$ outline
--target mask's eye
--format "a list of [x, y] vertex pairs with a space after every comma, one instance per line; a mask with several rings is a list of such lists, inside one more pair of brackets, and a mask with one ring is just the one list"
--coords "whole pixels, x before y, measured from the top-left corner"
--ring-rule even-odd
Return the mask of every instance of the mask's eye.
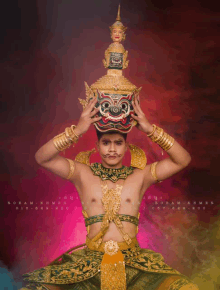
[[109, 106], [109, 103], [105, 103], [104, 106], [106, 108], [110, 107]]
[[128, 106], [126, 103], [123, 103], [121, 106], [121, 107], [123, 110], [127, 110]]

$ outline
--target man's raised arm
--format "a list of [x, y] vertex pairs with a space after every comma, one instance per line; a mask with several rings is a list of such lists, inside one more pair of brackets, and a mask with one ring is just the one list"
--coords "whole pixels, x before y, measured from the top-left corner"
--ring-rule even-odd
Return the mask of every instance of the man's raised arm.
[[145, 174], [148, 178], [148, 182], [152, 183], [166, 179], [170, 177], [185, 168], [191, 161], [191, 157], [189, 153], [176, 141], [170, 136], [166, 133], [160, 128], [156, 126], [152, 126], [147, 120], [145, 115], [141, 109], [139, 103], [137, 99], [133, 100], [133, 104], [136, 115], [133, 115], [133, 117], [137, 122], [137, 128], [144, 132], [149, 137], [156, 143], [162, 147], [167, 153], [170, 157], [163, 160], [150, 165], [147, 165], [145, 169]]
[[[79, 121], [77, 125], [74, 129], [72, 128], [67, 128], [64, 133], [57, 136], [42, 146], [35, 154], [35, 158], [38, 164], [52, 172], [63, 178], [67, 178], [70, 172], [70, 165], [69, 161], [65, 158], [59, 155], [60, 152], [69, 147], [72, 143], [77, 141], [77, 137], [85, 133], [89, 128], [91, 124], [99, 120], [102, 117], [94, 117], [100, 109], [94, 107], [96, 103], [96, 98], [92, 99], [88, 105], [81, 115]], [[71, 136], [71, 130], [73, 134]]]

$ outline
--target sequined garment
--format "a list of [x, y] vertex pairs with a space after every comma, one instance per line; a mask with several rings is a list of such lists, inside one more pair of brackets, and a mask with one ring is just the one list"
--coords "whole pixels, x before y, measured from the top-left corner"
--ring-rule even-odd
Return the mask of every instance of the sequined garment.
[[[37, 290], [40, 289], [45, 290], [48, 288], [43, 288], [44, 286], [51, 285], [56, 285], [60, 287], [55, 289], [65, 290], [96, 290], [101, 289], [101, 282], [100, 267], [103, 255], [103, 252], [93, 251], [85, 248], [67, 254], [63, 254], [62, 259], [55, 264], [44, 267], [23, 275], [25, 281], [29, 281], [29, 286], [25, 286], [29, 289]], [[198, 287], [194, 284], [186, 277], [182, 275], [177, 271], [173, 269], [165, 263], [162, 255], [151, 250], [147, 249], [143, 249], [138, 246], [134, 247], [134, 248], [122, 251], [126, 266], [126, 276], [127, 290], [144, 290], [148, 289], [153, 290], [198, 290]], [[168, 287], [161, 288], [166, 280]]]

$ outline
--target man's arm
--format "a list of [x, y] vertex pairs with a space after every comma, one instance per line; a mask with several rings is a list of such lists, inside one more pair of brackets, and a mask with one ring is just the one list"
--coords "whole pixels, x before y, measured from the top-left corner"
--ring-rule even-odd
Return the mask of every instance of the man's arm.
[[[57, 150], [54, 144], [54, 140], [52, 139], [41, 147], [36, 153], [35, 158], [38, 164], [50, 171], [63, 178], [67, 178], [69, 174], [70, 170], [70, 165], [67, 159], [58, 154], [61, 152]], [[75, 134], [79, 136], [85, 133], [89, 128], [91, 124], [101, 119], [98, 117], [94, 117], [99, 110], [100, 109], [94, 107], [96, 103], [96, 99], [91, 100], [86, 108], [82, 113], [78, 123], [74, 130]], [[80, 165], [78, 162], [74, 162], [75, 166], [74, 174], [71, 178], [72, 182], [80, 169]]]
[[[172, 147], [166, 151], [170, 157], [158, 162], [155, 168], [155, 172], [158, 180], [162, 181], [170, 177], [183, 169], [190, 163], [191, 159], [191, 157], [189, 153], [176, 141], [174, 141], [174, 143]], [[153, 130], [153, 126], [147, 120], [145, 115], [141, 109], [139, 103], [137, 99], [135, 99], [133, 103], [134, 108], [136, 115], [133, 115], [133, 118], [138, 122], [137, 127], [140, 130], [147, 134], [146, 135], [150, 134]], [[144, 170], [144, 174], [148, 180], [148, 186], [156, 181], [150, 172], [150, 165], [147, 165], [145, 169]], [[157, 135], [157, 131], [153, 134]]]
[[[158, 162], [155, 168], [155, 172], [158, 180], [161, 181], [166, 179], [177, 173], [185, 168], [190, 163], [191, 159], [191, 157], [189, 153], [176, 141], [174, 141], [174, 145], [167, 151], [166, 151], [169, 156], [169, 158], [167, 158]], [[156, 181], [153, 177], [151, 173], [150, 175], [151, 183], [155, 183]], [[149, 169], [146, 168], [146, 173], [149, 178]]]

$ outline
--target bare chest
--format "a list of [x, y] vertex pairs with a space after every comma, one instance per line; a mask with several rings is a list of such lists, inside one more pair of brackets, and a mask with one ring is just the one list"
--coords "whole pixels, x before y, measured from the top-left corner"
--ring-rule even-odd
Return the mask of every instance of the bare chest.
[[[123, 186], [120, 192], [120, 205], [118, 213], [129, 214], [136, 215], [139, 209], [140, 202], [141, 202], [140, 198], [140, 194], [142, 185], [142, 178], [134, 174], [130, 175], [125, 181], [119, 179], [116, 183], [110, 182], [112, 181], [107, 181], [108, 189], [116, 189], [116, 185], [120, 185]], [[83, 208], [86, 210], [89, 216], [94, 215], [100, 214], [104, 213], [103, 203], [102, 201], [104, 192], [101, 186], [103, 184], [100, 178], [91, 174], [91, 175], [86, 178], [82, 183], [80, 187], [79, 192]]]

